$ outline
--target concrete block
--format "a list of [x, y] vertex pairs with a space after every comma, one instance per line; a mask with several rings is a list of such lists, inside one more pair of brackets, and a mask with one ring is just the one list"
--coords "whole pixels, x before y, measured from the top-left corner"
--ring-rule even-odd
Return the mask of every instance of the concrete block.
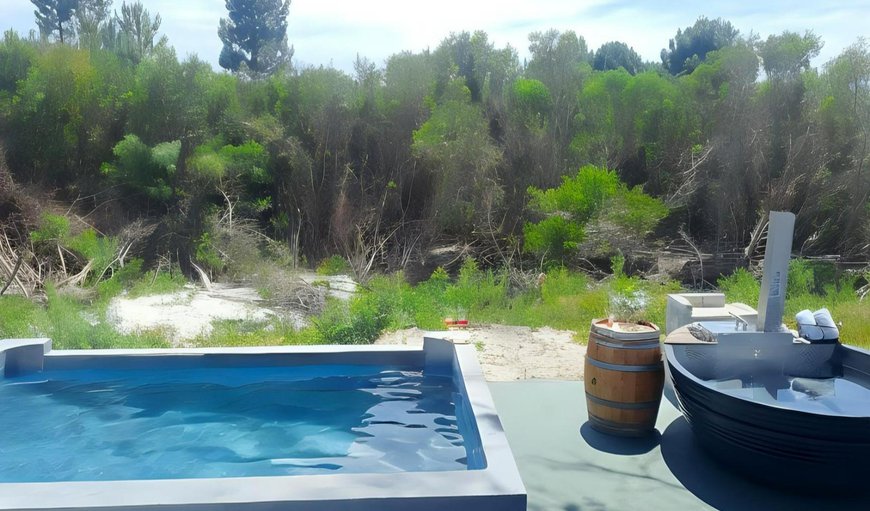
[[680, 327], [698, 321], [715, 321], [736, 320], [735, 315], [740, 317], [748, 323], [750, 329], [754, 329], [757, 318], [757, 312], [750, 306], [740, 303], [726, 304], [724, 294], [720, 293], [685, 293], [683, 294], [669, 294], [667, 299], [665, 333], [666, 335]]
[[51, 341], [47, 339], [5, 339], [0, 341], [0, 377], [12, 377], [33, 372], [39, 372], [43, 370], [44, 356], [51, 348]]

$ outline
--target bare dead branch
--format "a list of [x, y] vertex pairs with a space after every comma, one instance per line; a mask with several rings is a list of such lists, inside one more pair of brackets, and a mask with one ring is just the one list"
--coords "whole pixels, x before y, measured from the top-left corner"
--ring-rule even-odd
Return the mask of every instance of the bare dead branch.
[[0, 297], [4, 294], [8, 288], [12, 283], [12, 282], [16, 280], [19, 269], [20, 270], [23, 259], [23, 253], [20, 253], [14, 268], [11, 274], [9, 279], [0, 292]]
[[202, 283], [206, 290], [211, 290], [211, 281], [206, 272], [191, 259], [190, 263], [199, 276]]
[[704, 274], [703, 257], [700, 251], [689, 235], [685, 231], [683, 227], [680, 227], [678, 231], [679, 234], [683, 240], [685, 242], [693, 249], [698, 259], [699, 263], [701, 280], [702, 284], [705, 280], [704, 278]]

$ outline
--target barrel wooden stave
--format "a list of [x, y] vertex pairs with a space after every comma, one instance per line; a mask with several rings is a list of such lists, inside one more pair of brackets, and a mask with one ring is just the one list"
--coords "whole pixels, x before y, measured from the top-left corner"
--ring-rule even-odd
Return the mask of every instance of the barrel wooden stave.
[[621, 332], [609, 332], [600, 322], [593, 322], [587, 349], [584, 377], [590, 425], [597, 430], [610, 434], [625, 436], [642, 436], [651, 433], [654, 429], [660, 403], [664, 381], [664, 371], [658, 339], [659, 331], [657, 327], [647, 333], [625, 335], [629, 339], [620, 339]]

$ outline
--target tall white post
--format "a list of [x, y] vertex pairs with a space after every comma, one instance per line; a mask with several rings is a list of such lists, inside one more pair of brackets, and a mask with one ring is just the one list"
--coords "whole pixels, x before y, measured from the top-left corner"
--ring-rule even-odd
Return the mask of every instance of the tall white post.
[[789, 263], [791, 254], [795, 217], [794, 213], [770, 211], [767, 240], [763, 265], [763, 274], [758, 305], [758, 312], [757, 327], [763, 327], [764, 332], [778, 332], [782, 330], [782, 318], [784, 311], [785, 297], [787, 285]]

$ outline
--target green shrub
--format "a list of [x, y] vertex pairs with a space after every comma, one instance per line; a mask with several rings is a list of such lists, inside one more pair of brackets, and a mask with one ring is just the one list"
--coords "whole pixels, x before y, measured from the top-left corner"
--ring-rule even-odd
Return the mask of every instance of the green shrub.
[[195, 248], [195, 257], [198, 262], [205, 266], [205, 269], [220, 273], [224, 267], [224, 263], [214, 245], [212, 235], [208, 232], [203, 232], [196, 241]]
[[659, 199], [646, 195], [639, 186], [632, 188], [621, 185], [620, 190], [605, 205], [599, 215], [614, 223], [625, 231], [634, 235], [642, 235], [652, 230], [663, 217], [667, 216], [669, 210]]
[[338, 255], [333, 255], [320, 262], [315, 270], [317, 274], [326, 276], [333, 275], [345, 275], [351, 273], [351, 268], [346, 259]]
[[30, 233], [31, 240], [36, 244], [52, 241], [58, 243], [67, 238], [70, 231], [70, 224], [68, 219], [63, 216], [47, 213], [43, 213], [40, 223], [40, 227]]
[[239, 320], [221, 320], [212, 322], [212, 332], [207, 336], [200, 336], [190, 342], [193, 346], [202, 347], [229, 347], [266, 346], [296, 344], [315, 344], [318, 340], [313, 329], [296, 330], [291, 324], [276, 317], [261, 321]]
[[166, 142], [159, 144], [151, 149], [135, 135], [128, 134], [114, 146], [113, 151], [115, 158], [112, 163], [104, 163], [101, 167], [101, 171], [106, 177], [133, 192], [143, 194], [149, 198], [160, 202], [167, 201], [172, 195], [173, 190], [169, 183], [172, 181], [181, 147], [181, 141]]
[[208, 181], [218, 182], [225, 175], [227, 168], [227, 162], [213, 148], [204, 145], [197, 148], [192, 156], [188, 159], [188, 167], [192, 174], [198, 178]]
[[312, 320], [318, 336], [318, 343], [347, 345], [362, 344], [371, 344], [378, 336], [383, 326], [383, 320], [379, 315], [373, 303], [369, 300], [364, 301], [355, 299], [353, 304], [334, 299], [330, 299], [321, 314]]
[[536, 223], [526, 223], [523, 229], [525, 249], [535, 253], [542, 254], [548, 261], [561, 262], [568, 258], [585, 238], [585, 231], [582, 225], [568, 220], [561, 216], [555, 215], [546, 218]]
[[40, 329], [40, 325], [44, 324], [44, 313], [37, 304], [27, 298], [11, 295], [13, 296], [0, 296], [0, 338], [24, 338], [45, 335]]
[[434, 284], [445, 286], [449, 284], [450, 277], [446, 270], [442, 267], [438, 266], [429, 277], [428, 282]]
[[110, 278], [98, 282], [95, 287], [97, 291], [98, 300], [102, 305], [107, 305], [110, 300], [130, 287], [136, 281], [142, 277], [142, 268], [143, 260], [136, 258], [129, 261], [124, 267], [120, 268], [112, 274]]
[[636, 237], [642, 236], [652, 229], [668, 212], [667, 207], [658, 199], [645, 195], [639, 187], [630, 188], [620, 181], [615, 171], [590, 165], [581, 168], [575, 176], [565, 176], [558, 187], [545, 190], [529, 187], [529, 208], [546, 217], [537, 223], [528, 223], [524, 225], [525, 248], [540, 255], [552, 262], [562, 263], [573, 253], [585, 236], [585, 226], [596, 218], [616, 225], [624, 235]]
[[472, 306], [477, 299], [476, 288], [476, 283], [482, 279], [481, 273], [475, 260], [469, 257], [464, 260], [459, 272], [456, 282], [445, 289], [444, 299], [447, 306], [455, 310], [454, 314], [467, 312]]
[[164, 271], [158, 272], [155, 270], [148, 271], [140, 278], [134, 281], [132, 285], [128, 288], [128, 295], [132, 298], [151, 295], [172, 293], [183, 289], [189, 282], [181, 272], [179, 268], [171, 272]]
[[88, 228], [83, 231], [79, 234], [68, 239], [64, 245], [83, 257], [92, 264], [93, 271], [92, 278], [99, 278], [109, 267], [115, 260], [118, 249], [118, 242], [115, 238], [98, 235], [94, 229]]
[[529, 187], [528, 192], [530, 197], [529, 206], [534, 210], [545, 213], [562, 212], [570, 216], [572, 221], [584, 224], [592, 218], [600, 209], [604, 202], [616, 194], [620, 186], [620, 181], [614, 171], [590, 165], [581, 168], [575, 176], [566, 176], [562, 178], [562, 184], [558, 187], [545, 190]]
[[511, 98], [515, 110], [527, 127], [532, 128], [540, 127], [544, 124], [545, 120], [552, 107], [552, 100], [550, 92], [546, 85], [538, 80], [519, 78], [513, 84]]
[[170, 293], [181, 290], [189, 282], [177, 267], [170, 271], [161, 271], [151, 270], [147, 272], [142, 271], [143, 260], [134, 257], [123, 266], [115, 270], [111, 277], [96, 284], [98, 299], [97, 303], [105, 307], [112, 298], [127, 290], [127, 296], [132, 298], [149, 295]]
[[486, 322], [537, 327], [547, 326], [578, 331], [578, 336], [585, 337], [592, 319], [606, 317], [612, 307], [611, 297], [618, 294], [644, 297], [645, 303], [643, 319], [659, 323], [663, 322], [666, 293], [679, 291], [679, 285], [672, 282], [664, 285], [622, 275], [594, 284], [585, 275], [560, 268], [551, 270], [541, 284], [540, 289], [533, 287], [512, 295], [508, 294], [508, 281], [506, 274], [480, 269], [473, 260], [467, 260], [463, 265], [455, 282], [448, 282], [445, 272], [437, 270], [429, 280], [412, 287], [406, 283], [400, 274], [388, 277], [375, 277], [369, 287], [369, 292], [377, 297], [385, 319], [384, 328], [401, 328], [414, 325], [423, 329], [444, 329], [443, 320], [446, 316], [467, 318], [473, 324]]
[[449, 315], [452, 316], [456, 312], [448, 312], [449, 307], [445, 296], [447, 289], [451, 286], [450, 277], [443, 268], [437, 267], [428, 280], [421, 283], [411, 289], [411, 295], [407, 302], [414, 308], [407, 313], [414, 324], [420, 328], [435, 330], [444, 328], [443, 319]]
[[[69, 251], [75, 253], [79, 258], [91, 263], [91, 271], [89, 277], [90, 284], [106, 275], [107, 271], [111, 270], [110, 266], [114, 264], [118, 249], [118, 241], [114, 238], [100, 235], [92, 228], [85, 229], [80, 233], [74, 236], [70, 236], [70, 223], [67, 217], [45, 213], [42, 217], [40, 228], [31, 232], [30, 237], [37, 249], [53, 257], [58, 254], [59, 247], [63, 247]], [[65, 256], [66, 264], [70, 264], [70, 257]]]
[[749, 272], [743, 268], [738, 268], [735, 272], [728, 276], [720, 278], [717, 282], [719, 288], [726, 296], [726, 301], [731, 302], [739, 302], [751, 305], [757, 303], [760, 289], [760, 282]]
[[426, 297], [407, 283], [403, 273], [399, 272], [390, 276], [377, 275], [368, 282], [367, 291], [376, 297], [379, 309], [385, 314], [384, 323], [384, 328], [397, 329], [415, 326], [419, 321], [418, 314], [432, 308], [435, 304], [425, 302]]
[[472, 258], [466, 258], [461, 267], [456, 283], [445, 289], [444, 298], [447, 306], [452, 310], [452, 314], [459, 316], [466, 315], [473, 310], [481, 311], [490, 308], [498, 308], [504, 306], [508, 298], [508, 280], [505, 273], [496, 274], [491, 270], [482, 271], [478, 267], [476, 261]]
[[788, 277], [786, 294], [787, 299], [813, 293], [816, 291], [814, 271], [810, 264], [804, 259], [792, 259], [789, 263]]
[[551, 94], [546, 85], [539, 80], [531, 79], [518, 78], [514, 83], [512, 91], [512, 98], [518, 108], [527, 112], [534, 114], [539, 114], [548, 112], [552, 104]]
[[370, 292], [361, 292], [348, 303], [337, 300], [329, 300], [322, 314], [313, 321], [322, 342], [329, 344], [371, 344], [376, 340], [385, 326], [388, 311], [384, 310], [386, 302], [382, 297]]
[[579, 295], [586, 293], [589, 289], [589, 281], [587, 277], [580, 273], [568, 271], [564, 266], [548, 272], [541, 286], [540, 292], [543, 303], [548, 304], [557, 304], [559, 299], [564, 296]]
[[49, 285], [46, 289], [47, 304], [46, 309], [46, 321], [40, 327], [41, 332], [52, 339], [54, 347], [58, 349], [90, 349], [169, 347], [168, 343], [160, 332], [148, 332], [140, 334], [122, 334], [114, 330], [112, 326], [102, 321], [101, 311], [88, 309], [74, 297], [60, 294]]

